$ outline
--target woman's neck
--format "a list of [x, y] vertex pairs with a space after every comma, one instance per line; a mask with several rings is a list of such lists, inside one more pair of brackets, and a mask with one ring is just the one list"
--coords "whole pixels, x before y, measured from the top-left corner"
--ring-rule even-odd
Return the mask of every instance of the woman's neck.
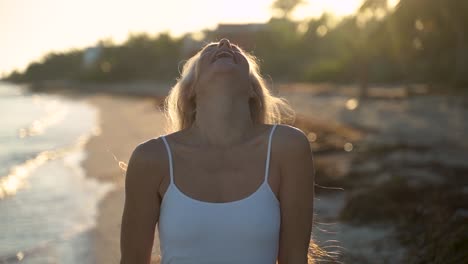
[[205, 95], [197, 100], [196, 118], [192, 128], [196, 138], [198, 138], [200, 144], [216, 148], [224, 148], [232, 146], [245, 140], [253, 130], [254, 125], [250, 113], [248, 98], [240, 98], [239, 95], [235, 96], [227, 93], [216, 93], [218, 94]]

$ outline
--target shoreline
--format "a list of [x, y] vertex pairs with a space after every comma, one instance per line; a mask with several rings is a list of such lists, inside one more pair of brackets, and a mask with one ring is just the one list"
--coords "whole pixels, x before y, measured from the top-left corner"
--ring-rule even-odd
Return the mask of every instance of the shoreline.
[[[125, 196], [124, 186], [125, 182], [125, 173], [119, 166], [120, 161], [127, 163], [134, 149], [138, 144], [155, 137], [164, 134], [165, 119], [156, 102], [161, 98], [157, 96], [137, 96], [108, 93], [84, 93], [77, 91], [71, 91], [62, 89], [42, 93], [58, 95], [68, 99], [80, 101], [98, 109], [98, 127], [100, 132], [91, 136], [84, 146], [86, 156], [80, 164], [85, 172], [85, 176], [104, 183], [110, 183], [114, 187], [99, 201], [96, 219], [96, 226], [91, 229], [92, 245], [95, 263], [118, 263], [120, 259], [120, 228]], [[155, 233], [155, 238], [153, 246], [153, 259], [151, 263], [159, 263], [159, 242], [158, 237]]]
[[[99, 109], [99, 119], [101, 130], [101, 134], [91, 138], [84, 148], [88, 154], [82, 165], [86, 172], [87, 176], [103, 181], [114, 183], [114, 189], [110, 192], [100, 201], [94, 237], [96, 263], [118, 263], [120, 256], [120, 226], [124, 202], [124, 171], [119, 168], [118, 160], [127, 163], [133, 150], [139, 143], [158, 136], [163, 133], [164, 119], [163, 115], [157, 110], [153, 99], [116, 97], [112, 95], [87, 95], [84, 100]], [[153, 252], [159, 255], [159, 242], [156, 235]]]

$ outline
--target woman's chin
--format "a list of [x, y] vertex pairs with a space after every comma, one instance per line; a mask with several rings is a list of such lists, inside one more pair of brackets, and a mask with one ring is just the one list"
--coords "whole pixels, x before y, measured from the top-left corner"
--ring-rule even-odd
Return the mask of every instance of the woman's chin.
[[237, 72], [238, 70], [238, 66], [232, 59], [228, 58], [223, 58], [216, 60], [211, 66], [213, 72], [220, 73]]
[[233, 58], [229, 57], [224, 57], [217, 59], [211, 64], [214, 65], [233, 65], [233, 66], [237, 65], [234, 60]]

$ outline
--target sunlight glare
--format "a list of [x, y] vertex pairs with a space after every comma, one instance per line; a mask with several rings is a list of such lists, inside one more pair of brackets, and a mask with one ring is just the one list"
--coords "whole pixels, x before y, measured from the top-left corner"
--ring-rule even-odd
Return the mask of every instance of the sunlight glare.
[[325, 25], [321, 25], [317, 28], [316, 32], [319, 37], [323, 37], [328, 33], [328, 29]]
[[332, 14], [333, 16], [340, 17], [349, 15], [353, 13], [358, 9], [361, 4], [362, 0], [345, 0], [347, 1], [339, 0], [329, 0], [325, 1], [319, 0], [307, 0], [303, 6], [298, 7], [294, 17], [298, 18], [315, 17], [319, 16], [325, 12]]
[[315, 142], [317, 139], [317, 134], [313, 132], [309, 132], [307, 135], [308, 140], [311, 142]]
[[345, 105], [347, 109], [353, 111], [351, 110], [355, 110], [359, 105], [359, 103], [358, 99], [354, 98], [351, 98], [346, 101]]
[[349, 142], [345, 143], [343, 147], [346, 152], [351, 152], [353, 149], [353, 144]]

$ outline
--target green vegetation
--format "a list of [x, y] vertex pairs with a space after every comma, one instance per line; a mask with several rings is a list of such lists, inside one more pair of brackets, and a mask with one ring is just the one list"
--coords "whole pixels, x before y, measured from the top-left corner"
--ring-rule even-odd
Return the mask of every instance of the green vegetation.
[[[437, 1], [403, 0], [393, 9], [388, 9], [386, 0], [366, 0], [357, 13], [338, 21], [329, 15], [302, 21], [291, 21], [289, 14], [303, 1], [279, 0], [271, 8], [280, 11], [281, 16], [272, 18], [258, 33], [248, 36], [249, 40], [255, 44], [251, 51], [260, 58], [264, 74], [272, 76], [275, 81], [336, 82], [358, 82], [364, 89], [368, 83], [401, 83], [422, 82], [468, 87], [468, 26], [468, 2], [456, 0]], [[28, 82], [44, 80], [124, 81], [131, 80], [172, 80], [177, 77], [180, 63], [193, 53], [187, 51], [187, 43], [197, 43], [190, 34], [177, 38], [165, 33], [154, 36], [143, 34], [131, 35], [125, 43], [117, 45], [102, 40], [98, 45], [100, 52], [99, 58], [90, 66], [83, 68], [85, 50], [76, 50], [60, 53], [50, 53], [38, 62], [31, 63], [23, 73], [14, 72], [6, 78], [11, 81]], [[205, 39], [198, 42], [197, 47], [201, 47], [203, 43], [216, 40], [216, 32], [205, 30]]]

